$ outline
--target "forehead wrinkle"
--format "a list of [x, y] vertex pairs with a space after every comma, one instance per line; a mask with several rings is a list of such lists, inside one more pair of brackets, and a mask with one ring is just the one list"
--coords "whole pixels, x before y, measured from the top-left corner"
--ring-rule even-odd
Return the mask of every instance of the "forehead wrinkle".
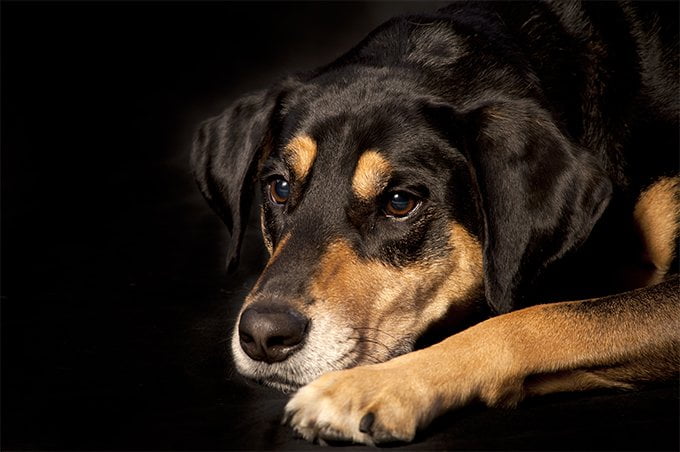
[[355, 194], [360, 198], [365, 200], [369, 200], [379, 195], [382, 190], [386, 187], [392, 172], [392, 166], [387, 159], [375, 150], [367, 150], [359, 158], [352, 180], [352, 187]]
[[284, 149], [283, 156], [287, 164], [292, 170], [297, 180], [305, 180], [316, 159], [317, 153], [317, 145], [314, 139], [307, 135], [298, 135], [290, 140]]

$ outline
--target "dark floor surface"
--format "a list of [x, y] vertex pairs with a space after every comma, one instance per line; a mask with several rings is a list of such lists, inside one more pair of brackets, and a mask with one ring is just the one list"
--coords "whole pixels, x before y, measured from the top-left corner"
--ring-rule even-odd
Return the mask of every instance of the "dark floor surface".
[[[293, 438], [289, 430], [278, 425], [285, 396], [244, 382], [234, 374], [227, 351], [227, 338], [241, 299], [261, 264], [262, 248], [255, 228], [246, 242], [243, 265], [235, 276], [224, 272], [226, 231], [199, 196], [188, 173], [187, 154], [192, 126], [201, 118], [216, 112], [237, 94], [266, 85], [288, 71], [312, 67], [333, 59], [392, 14], [430, 7], [407, 3], [201, 4], [169, 3], [1, 3], [2, 26], [2, 449], [299, 449], [318, 447]], [[679, 387], [676, 382], [629, 393], [602, 392], [553, 396], [525, 402], [515, 411], [468, 407], [437, 420], [409, 449], [678, 449]]]

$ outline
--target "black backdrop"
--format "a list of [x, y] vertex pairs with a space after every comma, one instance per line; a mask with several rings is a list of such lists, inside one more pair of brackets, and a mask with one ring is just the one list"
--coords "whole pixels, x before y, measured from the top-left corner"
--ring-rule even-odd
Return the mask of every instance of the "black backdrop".
[[[215, 113], [241, 93], [264, 86], [289, 71], [313, 67], [332, 60], [384, 20], [398, 13], [434, 9], [434, 4], [394, 3], [2, 3], [2, 449], [210, 449], [282, 447], [293, 449], [315, 447], [296, 439], [277, 423], [285, 400], [281, 394], [245, 383], [231, 369], [226, 343], [239, 302], [261, 265], [263, 250], [255, 228], [246, 239], [242, 266], [236, 275], [224, 274], [226, 230], [201, 199], [189, 175], [187, 159], [192, 129], [199, 119]], [[593, 393], [586, 395], [559, 395], [527, 402], [514, 412], [473, 406], [446, 416], [418, 438], [418, 448], [495, 449], [678, 448], [678, 384], [654, 386], [640, 393]]]

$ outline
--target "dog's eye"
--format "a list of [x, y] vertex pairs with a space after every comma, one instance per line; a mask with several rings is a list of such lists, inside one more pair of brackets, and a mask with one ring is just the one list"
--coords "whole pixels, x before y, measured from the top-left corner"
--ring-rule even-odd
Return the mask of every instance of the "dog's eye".
[[417, 199], [410, 195], [404, 192], [394, 192], [389, 194], [384, 209], [385, 213], [390, 217], [403, 218], [410, 214], [418, 205]]
[[269, 186], [270, 197], [273, 202], [280, 205], [285, 203], [288, 199], [290, 195], [290, 186], [289, 182], [282, 178], [279, 178], [272, 181]]

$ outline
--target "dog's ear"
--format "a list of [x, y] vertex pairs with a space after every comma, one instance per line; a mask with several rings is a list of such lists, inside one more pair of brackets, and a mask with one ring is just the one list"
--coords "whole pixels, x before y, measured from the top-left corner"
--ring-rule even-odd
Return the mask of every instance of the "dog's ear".
[[594, 157], [585, 150], [572, 143], [559, 129], [549, 112], [530, 100], [510, 100], [491, 102], [463, 112], [449, 108], [449, 126], [447, 133], [468, 160], [477, 189], [483, 217], [485, 292], [488, 303], [498, 313], [504, 313], [524, 304], [523, 297], [537, 275], [550, 263], [559, 258], [585, 240], [607, 205], [612, 191], [611, 182]]
[[204, 197], [228, 227], [230, 234], [230, 245], [227, 254], [227, 266], [230, 271], [234, 269], [238, 262], [240, 246], [247, 220], [253, 192], [252, 186], [256, 175], [258, 163], [265, 155], [271, 145], [272, 127], [277, 106], [286, 90], [287, 83], [282, 82], [268, 90], [262, 90], [240, 98], [222, 113], [201, 123], [194, 136], [191, 158], [192, 172]]

